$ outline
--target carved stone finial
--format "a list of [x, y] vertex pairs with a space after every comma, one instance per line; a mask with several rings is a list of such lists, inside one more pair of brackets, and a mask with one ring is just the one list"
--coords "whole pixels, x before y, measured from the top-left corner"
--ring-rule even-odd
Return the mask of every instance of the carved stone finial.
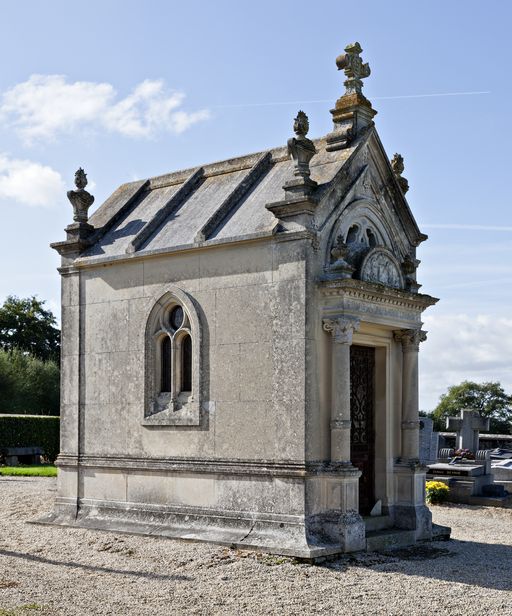
[[359, 55], [362, 51], [361, 45], [357, 42], [345, 46], [345, 53], [336, 58], [336, 64], [339, 70], [344, 70], [345, 74], [347, 78], [344, 83], [346, 90], [345, 94], [362, 94], [362, 90], [363, 84], [362, 79], [368, 77], [371, 71], [368, 63], [364, 63]]
[[336, 274], [336, 277], [345, 278], [351, 278], [355, 269], [347, 260], [349, 249], [341, 234], [336, 239], [336, 240], [330, 252], [330, 254], [333, 260], [330, 266], [331, 272]]
[[402, 155], [395, 153], [391, 162], [390, 160], [393, 171], [403, 193], [405, 194], [409, 189], [409, 185], [407, 179], [401, 176], [404, 170], [404, 160]]
[[309, 130], [309, 123], [307, 115], [303, 111], [299, 111], [294, 121], [294, 130], [296, 137], [289, 139], [287, 143], [289, 155], [294, 162], [294, 175], [296, 179], [284, 185], [285, 191], [304, 196], [310, 194], [317, 185], [317, 183], [310, 179], [310, 169], [309, 164], [311, 159], [316, 153], [316, 149], [314, 143], [306, 137]]
[[81, 223], [87, 223], [88, 219], [88, 210], [94, 201], [94, 196], [85, 190], [88, 183], [86, 174], [82, 168], [79, 168], [75, 173], [75, 185], [78, 190], [71, 190], [67, 192], [67, 196], [73, 207], [73, 221]]
[[307, 115], [300, 109], [294, 121], [294, 130], [295, 134], [299, 137], [305, 137], [309, 131], [309, 120]]
[[75, 186], [79, 189], [85, 189], [88, 183], [87, 176], [84, 170], [80, 167], [75, 173]]
[[368, 63], [364, 63], [359, 55], [363, 49], [358, 42], [345, 46], [345, 53], [336, 58], [336, 64], [339, 70], [343, 70], [346, 78], [344, 82], [345, 92], [336, 102], [335, 108], [331, 110], [334, 124], [333, 132], [327, 136], [327, 151], [334, 151], [345, 148], [353, 141], [362, 130], [373, 124], [373, 117], [377, 114], [371, 104], [362, 93], [363, 79], [369, 76], [371, 71]]

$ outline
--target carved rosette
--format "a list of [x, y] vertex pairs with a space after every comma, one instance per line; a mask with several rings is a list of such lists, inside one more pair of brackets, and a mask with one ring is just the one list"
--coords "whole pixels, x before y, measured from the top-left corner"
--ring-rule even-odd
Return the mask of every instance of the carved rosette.
[[358, 331], [360, 324], [360, 320], [351, 318], [339, 318], [335, 319], [323, 319], [323, 329], [327, 332], [332, 334], [334, 343], [351, 345], [352, 341], [354, 331]]
[[398, 330], [394, 332], [394, 339], [402, 344], [403, 352], [408, 352], [413, 351], [418, 352], [420, 343], [425, 341], [427, 338], [427, 332], [423, 330], [417, 329], [405, 329], [403, 330]]

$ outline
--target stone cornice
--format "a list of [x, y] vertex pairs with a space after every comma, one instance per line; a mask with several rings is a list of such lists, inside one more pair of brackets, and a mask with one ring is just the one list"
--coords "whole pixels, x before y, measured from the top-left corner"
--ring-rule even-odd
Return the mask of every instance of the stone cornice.
[[321, 474], [353, 474], [359, 471], [352, 467], [336, 467], [325, 461], [283, 461], [232, 459], [194, 458], [179, 457], [169, 458], [153, 458], [130, 456], [96, 455], [79, 455], [61, 453], [58, 457], [56, 464], [59, 468], [65, 469], [90, 468], [118, 470], [132, 472], [143, 471], [208, 474], [276, 476], [283, 477], [303, 477]]
[[[208, 240], [198, 243], [185, 244], [173, 247], [148, 250], [142, 250], [138, 252], [112, 256], [79, 257], [73, 261], [72, 266], [78, 269], [94, 268], [98, 266], [111, 265], [126, 262], [135, 262], [141, 260], [170, 256], [187, 252], [201, 251], [235, 245], [270, 242], [283, 242], [307, 239], [313, 242], [318, 236], [313, 230], [283, 231], [278, 230], [278, 223], [276, 219], [276, 226], [271, 230], [247, 235], [241, 238], [225, 238]], [[69, 266], [64, 266], [58, 270], [64, 273]]]
[[341, 279], [339, 280], [319, 280], [318, 285], [320, 293], [325, 297], [341, 297], [345, 296], [353, 299], [399, 307], [415, 310], [423, 310], [437, 303], [438, 299], [424, 294], [412, 293], [378, 284], [352, 279]]

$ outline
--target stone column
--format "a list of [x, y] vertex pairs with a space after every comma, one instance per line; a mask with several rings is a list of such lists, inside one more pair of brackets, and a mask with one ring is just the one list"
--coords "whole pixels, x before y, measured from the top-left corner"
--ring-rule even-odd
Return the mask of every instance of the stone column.
[[402, 344], [403, 357], [402, 370], [402, 420], [401, 424], [402, 446], [402, 458], [406, 461], [419, 460], [419, 427], [418, 362], [419, 343], [426, 340], [426, 332], [418, 329], [402, 330], [394, 332], [395, 339]]
[[350, 346], [352, 342], [353, 332], [359, 329], [359, 320], [347, 318], [323, 319], [323, 329], [332, 334], [332, 391], [330, 431], [331, 435], [331, 462], [336, 463], [350, 464], [350, 433], [351, 425], [350, 402]]

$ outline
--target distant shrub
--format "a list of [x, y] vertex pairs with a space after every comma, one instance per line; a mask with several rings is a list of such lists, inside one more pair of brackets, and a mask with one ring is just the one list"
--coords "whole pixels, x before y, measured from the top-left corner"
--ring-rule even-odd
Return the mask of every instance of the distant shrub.
[[18, 415], [0, 415], [0, 454], [5, 448], [16, 447], [41, 447], [44, 451], [46, 456], [51, 463], [55, 460], [59, 452], [59, 441], [60, 421], [60, 417], [50, 416]]
[[58, 415], [60, 403], [60, 373], [59, 366], [53, 360], [44, 361], [17, 349], [9, 351], [0, 349], [0, 413], [31, 414], [45, 414]]
[[426, 484], [426, 500], [428, 504], [440, 504], [446, 501], [448, 497], [449, 493], [449, 487], [445, 483], [438, 481], [427, 481]]

